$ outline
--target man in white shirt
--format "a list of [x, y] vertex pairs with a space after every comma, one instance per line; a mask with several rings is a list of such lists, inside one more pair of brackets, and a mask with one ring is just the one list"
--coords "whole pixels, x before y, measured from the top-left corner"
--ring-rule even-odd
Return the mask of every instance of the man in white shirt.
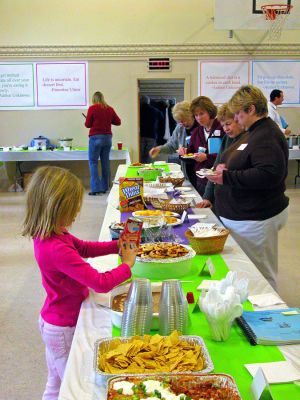
[[277, 123], [277, 124], [285, 135], [289, 135], [292, 131], [288, 128], [284, 129], [282, 125], [282, 122], [279, 114], [276, 107], [282, 104], [284, 99], [284, 95], [283, 92], [277, 89], [274, 89], [270, 94], [270, 100], [268, 103], [268, 116]]

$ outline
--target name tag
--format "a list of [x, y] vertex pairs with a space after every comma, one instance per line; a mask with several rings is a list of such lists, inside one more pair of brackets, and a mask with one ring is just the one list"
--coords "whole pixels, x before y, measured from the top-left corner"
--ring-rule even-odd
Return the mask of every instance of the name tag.
[[213, 136], [220, 137], [221, 135], [221, 134], [220, 130], [215, 130], [213, 134]]
[[245, 143], [247, 144], [242, 144], [236, 149], [239, 150], [244, 150], [247, 146], [249, 144]]

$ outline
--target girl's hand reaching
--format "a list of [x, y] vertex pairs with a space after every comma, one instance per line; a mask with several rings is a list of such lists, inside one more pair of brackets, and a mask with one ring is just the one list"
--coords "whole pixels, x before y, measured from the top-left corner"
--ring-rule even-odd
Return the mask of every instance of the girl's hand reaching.
[[138, 249], [135, 243], [134, 242], [130, 242], [127, 240], [123, 240], [119, 242], [120, 246], [120, 255], [123, 263], [125, 263], [131, 268], [133, 267], [135, 262]]

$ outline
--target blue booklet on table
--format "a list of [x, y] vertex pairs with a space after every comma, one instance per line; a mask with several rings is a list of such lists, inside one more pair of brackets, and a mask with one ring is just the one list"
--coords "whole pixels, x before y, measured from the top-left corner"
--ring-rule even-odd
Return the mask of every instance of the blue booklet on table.
[[217, 137], [211, 137], [209, 138], [208, 139], [208, 153], [210, 154], [219, 153], [221, 147], [222, 139], [223, 138]]
[[240, 325], [251, 344], [276, 345], [296, 344], [300, 342], [300, 310], [297, 308], [289, 308], [285, 309], [272, 310], [258, 311], [244, 311], [241, 317], [237, 318], [238, 325]]

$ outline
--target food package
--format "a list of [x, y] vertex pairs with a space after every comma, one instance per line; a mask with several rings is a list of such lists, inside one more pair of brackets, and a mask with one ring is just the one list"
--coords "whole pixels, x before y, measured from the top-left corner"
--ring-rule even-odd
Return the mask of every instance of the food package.
[[119, 203], [121, 212], [127, 212], [139, 210], [144, 210], [143, 193], [143, 178], [130, 178], [120, 177], [119, 180]]
[[137, 248], [140, 244], [142, 231], [143, 223], [142, 221], [136, 218], [130, 217], [126, 222], [124, 232], [123, 230], [122, 237], [123, 237], [130, 242], [134, 243]]

